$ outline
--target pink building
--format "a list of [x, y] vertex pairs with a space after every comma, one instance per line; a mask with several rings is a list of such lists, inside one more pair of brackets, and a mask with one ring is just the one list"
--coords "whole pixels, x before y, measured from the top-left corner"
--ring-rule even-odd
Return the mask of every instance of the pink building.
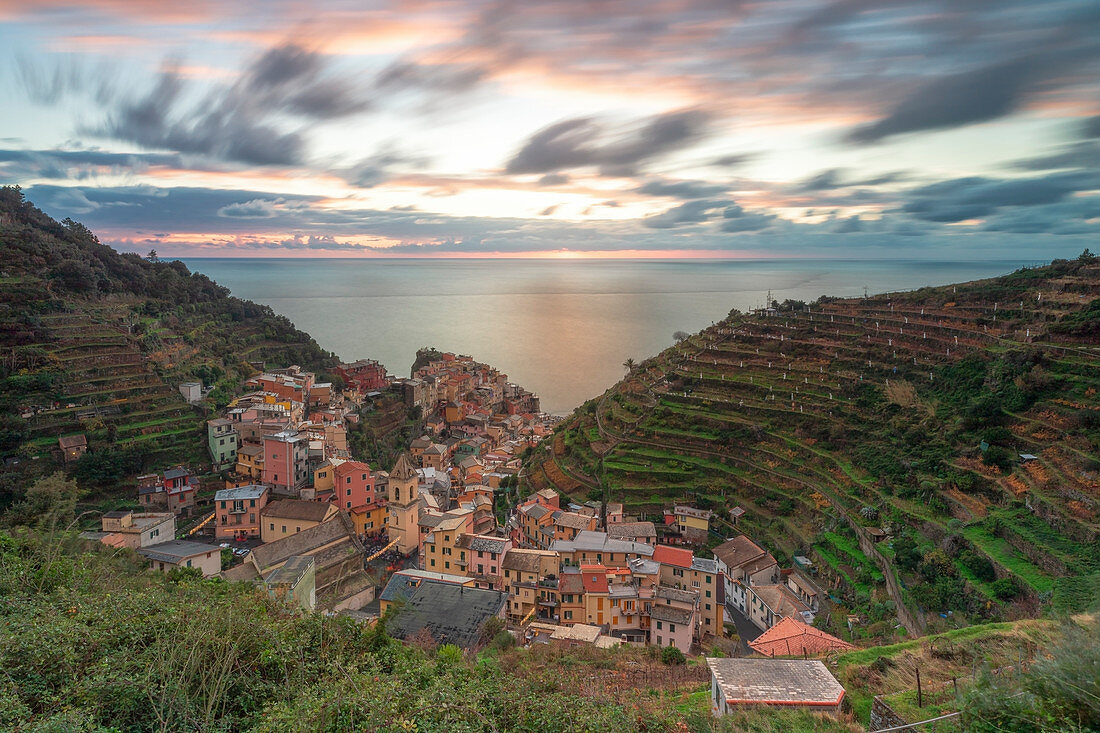
[[307, 465], [308, 445], [307, 436], [293, 431], [282, 431], [263, 436], [264, 460], [262, 481], [272, 487], [273, 492], [294, 495], [307, 483], [308, 477]]
[[268, 502], [271, 493], [265, 485], [250, 485], [217, 491], [215, 495], [216, 529], [215, 534], [218, 539], [236, 539], [259, 538], [261, 534], [261, 512]]
[[500, 588], [501, 566], [506, 553], [513, 547], [509, 538], [472, 534], [464, 534], [459, 538], [458, 545], [460, 555], [459, 562], [466, 565], [462, 568], [468, 575], [477, 579], [477, 586], [487, 588]]
[[368, 464], [357, 461], [346, 461], [336, 466], [334, 470], [334, 491], [333, 500], [337, 505], [346, 510], [375, 503], [375, 480]]

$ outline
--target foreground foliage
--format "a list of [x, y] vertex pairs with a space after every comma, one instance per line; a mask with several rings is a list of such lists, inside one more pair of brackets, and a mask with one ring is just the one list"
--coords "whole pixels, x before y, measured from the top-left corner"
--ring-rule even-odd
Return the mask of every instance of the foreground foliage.
[[422, 648], [390, 640], [382, 625], [371, 627], [345, 617], [285, 614], [250, 588], [202, 579], [189, 572], [147, 574], [132, 553], [91, 545], [64, 533], [20, 531], [0, 534], [0, 699], [0, 730], [31, 731], [516, 731], [735, 730], [847, 730], [836, 723], [797, 713], [751, 715], [720, 723], [711, 719], [703, 689], [679, 705], [640, 689], [631, 704], [566, 688], [558, 671], [593, 662], [593, 674], [615, 654], [590, 649], [602, 659], [563, 655], [534, 656], [538, 669], [527, 668], [524, 650], [486, 653], [469, 659], [454, 647]]

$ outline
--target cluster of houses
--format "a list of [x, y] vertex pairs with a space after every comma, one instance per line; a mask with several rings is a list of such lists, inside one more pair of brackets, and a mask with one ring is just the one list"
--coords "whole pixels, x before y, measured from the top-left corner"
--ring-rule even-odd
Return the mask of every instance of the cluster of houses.
[[[508, 382], [506, 375], [469, 357], [444, 354], [405, 380], [391, 380], [377, 362], [362, 360], [338, 368], [346, 390], [337, 390], [297, 367], [264, 372], [244, 383], [247, 392], [208, 424], [207, 441], [212, 461], [228, 478], [214, 496], [212, 522], [216, 545], [176, 538], [176, 520], [194, 515], [198, 481], [182, 466], [137, 478], [137, 510], [104, 514], [101, 530], [85, 536], [139, 552], [156, 571], [191, 568], [232, 581], [250, 582], [291, 608], [360, 614], [377, 598], [379, 614], [391, 610], [388, 632], [402, 639], [428, 633], [435, 641], [470, 648], [482, 644], [489, 619], [503, 620], [523, 644], [673, 646], [686, 653], [709, 647], [735, 614], [755, 627], [749, 646], [764, 659], [707, 659], [712, 673], [712, 708], [716, 715], [746, 704], [798, 705], [828, 712], [838, 710], [845, 691], [815, 657], [852, 646], [811, 626], [822, 595], [803, 568], [781, 569], [773, 556], [743, 534], [728, 539], [702, 557], [692, 549], [706, 545], [713, 513], [686, 505], [667, 509], [659, 523], [631, 520], [616, 503], [565, 503], [554, 490], [542, 490], [522, 501], [500, 524], [495, 497], [520, 469], [522, 452], [552, 432], [555, 419], [538, 413], [538, 397]], [[426, 430], [386, 473], [351, 458], [347, 445], [347, 425], [358, 418], [358, 400], [381, 389], [400, 388], [407, 405], [424, 408]], [[404, 559], [382, 588], [368, 571], [368, 560], [388, 551]], [[222, 551], [231, 540], [248, 540], [242, 562], [223, 570]]]
[[463, 415], [498, 410], [510, 415], [521, 414], [536, 414], [540, 412], [540, 403], [537, 395], [509, 381], [506, 374], [489, 365], [477, 362], [469, 356], [446, 353], [418, 369], [410, 379], [400, 381], [407, 405], [411, 407], [423, 407], [426, 414], [442, 403], [445, 407], [449, 423], [459, 421]]

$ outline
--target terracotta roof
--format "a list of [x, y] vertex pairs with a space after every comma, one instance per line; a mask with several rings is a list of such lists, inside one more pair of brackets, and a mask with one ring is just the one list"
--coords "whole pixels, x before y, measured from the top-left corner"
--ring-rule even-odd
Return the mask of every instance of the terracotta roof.
[[839, 704], [845, 695], [845, 690], [822, 662], [815, 660], [795, 660], [732, 658], [706, 658], [707, 663], [726, 702], [730, 704], [779, 704], [813, 706], [834, 706]]
[[694, 556], [691, 550], [681, 548], [677, 548], [666, 545], [657, 545], [654, 549], [653, 560], [662, 564], [671, 565], [682, 568], [687, 568], [691, 567]]
[[786, 617], [755, 640], [749, 643], [750, 647], [759, 653], [769, 657], [784, 656], [799, 656], [824, 654], [830, 651], [847, 651], [855, 648], [852, 644], [828, 634], [792, 617]]
[[582, 565], [581, 570], [582, 584], [586, 593], [608, 593], [609, 587], [606, 575], [606, 568], [600, 565]]

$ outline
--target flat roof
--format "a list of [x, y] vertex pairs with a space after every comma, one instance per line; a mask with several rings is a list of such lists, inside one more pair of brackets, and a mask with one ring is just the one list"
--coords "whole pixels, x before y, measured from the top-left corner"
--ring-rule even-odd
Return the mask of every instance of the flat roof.
[[706, 661], [723, 697], [728, 704], [767, 704], [819, 706], [834, 706], [840, 703], [845, 694], [844, 688], [819, 660], [792, 660], [737, 658], [713, 658], [707, 657]]

